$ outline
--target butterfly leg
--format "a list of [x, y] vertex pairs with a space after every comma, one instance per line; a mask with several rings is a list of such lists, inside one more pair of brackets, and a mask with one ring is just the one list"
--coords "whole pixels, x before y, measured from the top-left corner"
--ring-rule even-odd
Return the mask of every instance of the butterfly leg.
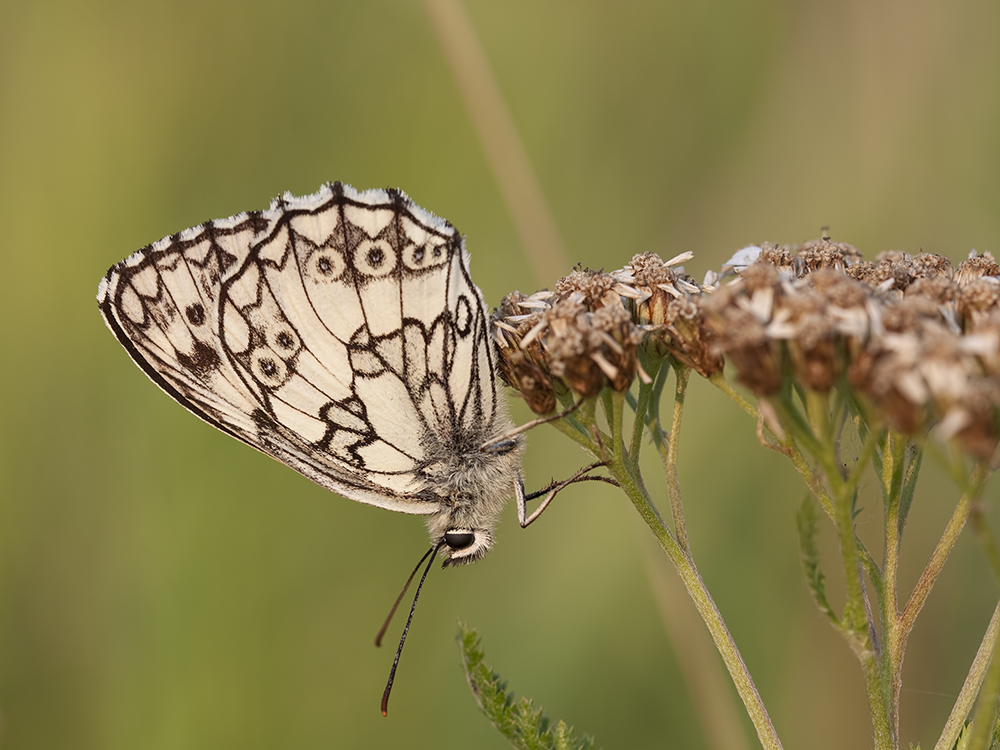
[[[588, 472], [606, 465], [604, 462], [597, 462], [582, 469], [568, 479], [553, 483], [539, 491], [525, 495], [523, 483], [519, 478], [516, 484], [516, 495], [518, 518], [521, 527], [525, 528], [538, 518], [559, 491], [574, 483], [585, 481], [602, 481], [617, 486], [617, 482], [613, 478], [598, 476], [587, 476]], [[544, 497], [539, 506], [528, 516], [526, 505], [527, 501], [541, 497], [544, 493]]]

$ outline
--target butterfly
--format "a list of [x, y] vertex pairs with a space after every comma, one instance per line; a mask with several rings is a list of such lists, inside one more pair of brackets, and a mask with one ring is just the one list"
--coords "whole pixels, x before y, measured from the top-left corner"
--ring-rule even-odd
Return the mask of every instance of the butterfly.
[[100, 281], [97, 298], [105, 323], [138, 366], [168, 395], [209, 424], [291, 467], [322, 486], [352, 500], [400, 512], [426, 515], [433, 548], [443, 550], [444, 566], [477, 561], [491, 549], [496, 521], [511, 494], [524, 506], [520, 435], [504, 438], [513, 426], [498, 388], [487, 311], [481, 291], [472, 283], [464, 240], [450, 223], [415, 205], [403, 192], [391, 189], [360, 192], [337, 181], [304, 198], [285, 193], [266, 209], [210, 221], [152, 243], [111, 268]]
[[[266, 208], [203, 223], [157, 241], [110, 268], [99, 283], [97, 300], [104, 321], [132, 359], [156, 385], [189, 411], [223, 432], [280, 461], [320, 485], [347, 498], [394, 511], [426, 515], [432, 544], [412, 572], [376, 639], [376, 646], [423, 561], [430, 557], [419, 582], [381, 702], [384, 716], [402, 650], [425, 577], [440, 550], [446, 567], [482, 559], [494, 543], [493, 530], [509, 496], [515, 495], [519, 524], [525, 528], [539, 516], [559, 490], [577, 481], [610, 479], [586, 475], [602, 463], [588, 466], [569, 478], [526, 496], [520, 469], [526, 429], [566, 416], [576, 408], [514, 428], [499, 388], [489, 320], [482, 293], [472, 282], [463, 238], [450, 223], [415, 205], [402, 191], [390, 189], [359, 192], [337, 181], [304, 198], [285, 193]], [[529, 516], [526, 503], [546, 496]]]

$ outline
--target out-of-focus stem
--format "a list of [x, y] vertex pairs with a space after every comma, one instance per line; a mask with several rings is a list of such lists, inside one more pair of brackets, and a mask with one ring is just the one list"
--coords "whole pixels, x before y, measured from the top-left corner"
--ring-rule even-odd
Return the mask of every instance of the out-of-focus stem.
[[476, 33], [461, 3], [457, 0], [423, 0], [424, 6], [456, 81], [476, 132], [525, 250], [525, 255], [539, 283], [546, 284], [562, 275], [569, 263], [555, 223], [510, 113]]
[[[625, 399], [625, 393], [613, 392], [611, 396], [611, 413], [609, 416], [609, 420], [612, 424], [613, 453], [615, 462], [620, 464], [625, 467], [625, 455], [623, 428], [623, 415]], [[638, 471], [637, 465], [634, 470]]]
[[997, 703], [1000, 692], [1000, 658], [994, 646], [993, 654], [983, 687], [979, 696], [978, 704], [972, 724], [972, 733], [967, 750], [989, 750], [996, 725]]
[[981, 545], [989, 561], [995, 575], [1000, 581], [1000, 552], [993, 536], [986, 522], [981, 501], [977, 501], [970, 506], [969, 519], [970, 525]]
[[911, 631], [916, 618], [922, 608], [964, 525], [972, 503], [978, 496], [987, 473], [986, 467], [979, 465], [974, 470], [967, 489], [958, 503], [932, 556], [914, 589], [900, 617], [900, 625], [905, 636]]
[[759, 417], [757, 409], [740, 395], [729, 383], [721, 372], [717, 372], [708, 378], [709, 382], [718, 388], [724, 393], [749, 415], [755, 419]]
[[952, 750], [964, 725], [966, 718], [971, 711], [996, 649], [997, 640], [1000, 635], [1000, 602], [995, 609], [967, 677], [934, 750]]

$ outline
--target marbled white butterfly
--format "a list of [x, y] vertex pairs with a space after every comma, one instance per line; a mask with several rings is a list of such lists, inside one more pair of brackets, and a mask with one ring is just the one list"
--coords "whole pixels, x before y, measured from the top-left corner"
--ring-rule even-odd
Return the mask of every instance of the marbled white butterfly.
[[213, 426], [293, 468], [315, 482], [350, 499], [400, 512], [427, 515], [433, 550], [443, 549], [445, 565], [470, 562], [483, 557], [493, 544], [492, 530], [507, 498], [516, 495], [520, 520], [525, 520], [520, 437], [504, 437], [512, 425], [498, 387], [484, 299], [469, 276], [469, 258], [460, 235], [450, 223], [413, 204], [404, 193], [392, 189], [360, 192], [338, 182], [302, 198], [286, 193], [265, 209], [200, 224], [147, 246], [111, 268], [100, 282], [97, 299], [107, 326], [146, 375], [177, 402]]

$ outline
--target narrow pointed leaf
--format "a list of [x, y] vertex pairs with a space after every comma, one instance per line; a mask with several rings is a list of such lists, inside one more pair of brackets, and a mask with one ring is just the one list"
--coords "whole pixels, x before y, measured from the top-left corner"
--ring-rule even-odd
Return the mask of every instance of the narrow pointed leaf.
[[592, 738], [585, 735], [581, 738], [575, 737], [571, 728], [561, 720], [553, 724], [544, 714], [543, 709], [534, 707], [532, 700], [527, 698], [516, 699], [500, 676], [484, 663], [485, 655], [477, 632], [460, 623], [458, 638], [462, 652], [464, 670], [472, 693], [481, 710], [511, 745], [519, 750], [595, 750], [596, 746]]

